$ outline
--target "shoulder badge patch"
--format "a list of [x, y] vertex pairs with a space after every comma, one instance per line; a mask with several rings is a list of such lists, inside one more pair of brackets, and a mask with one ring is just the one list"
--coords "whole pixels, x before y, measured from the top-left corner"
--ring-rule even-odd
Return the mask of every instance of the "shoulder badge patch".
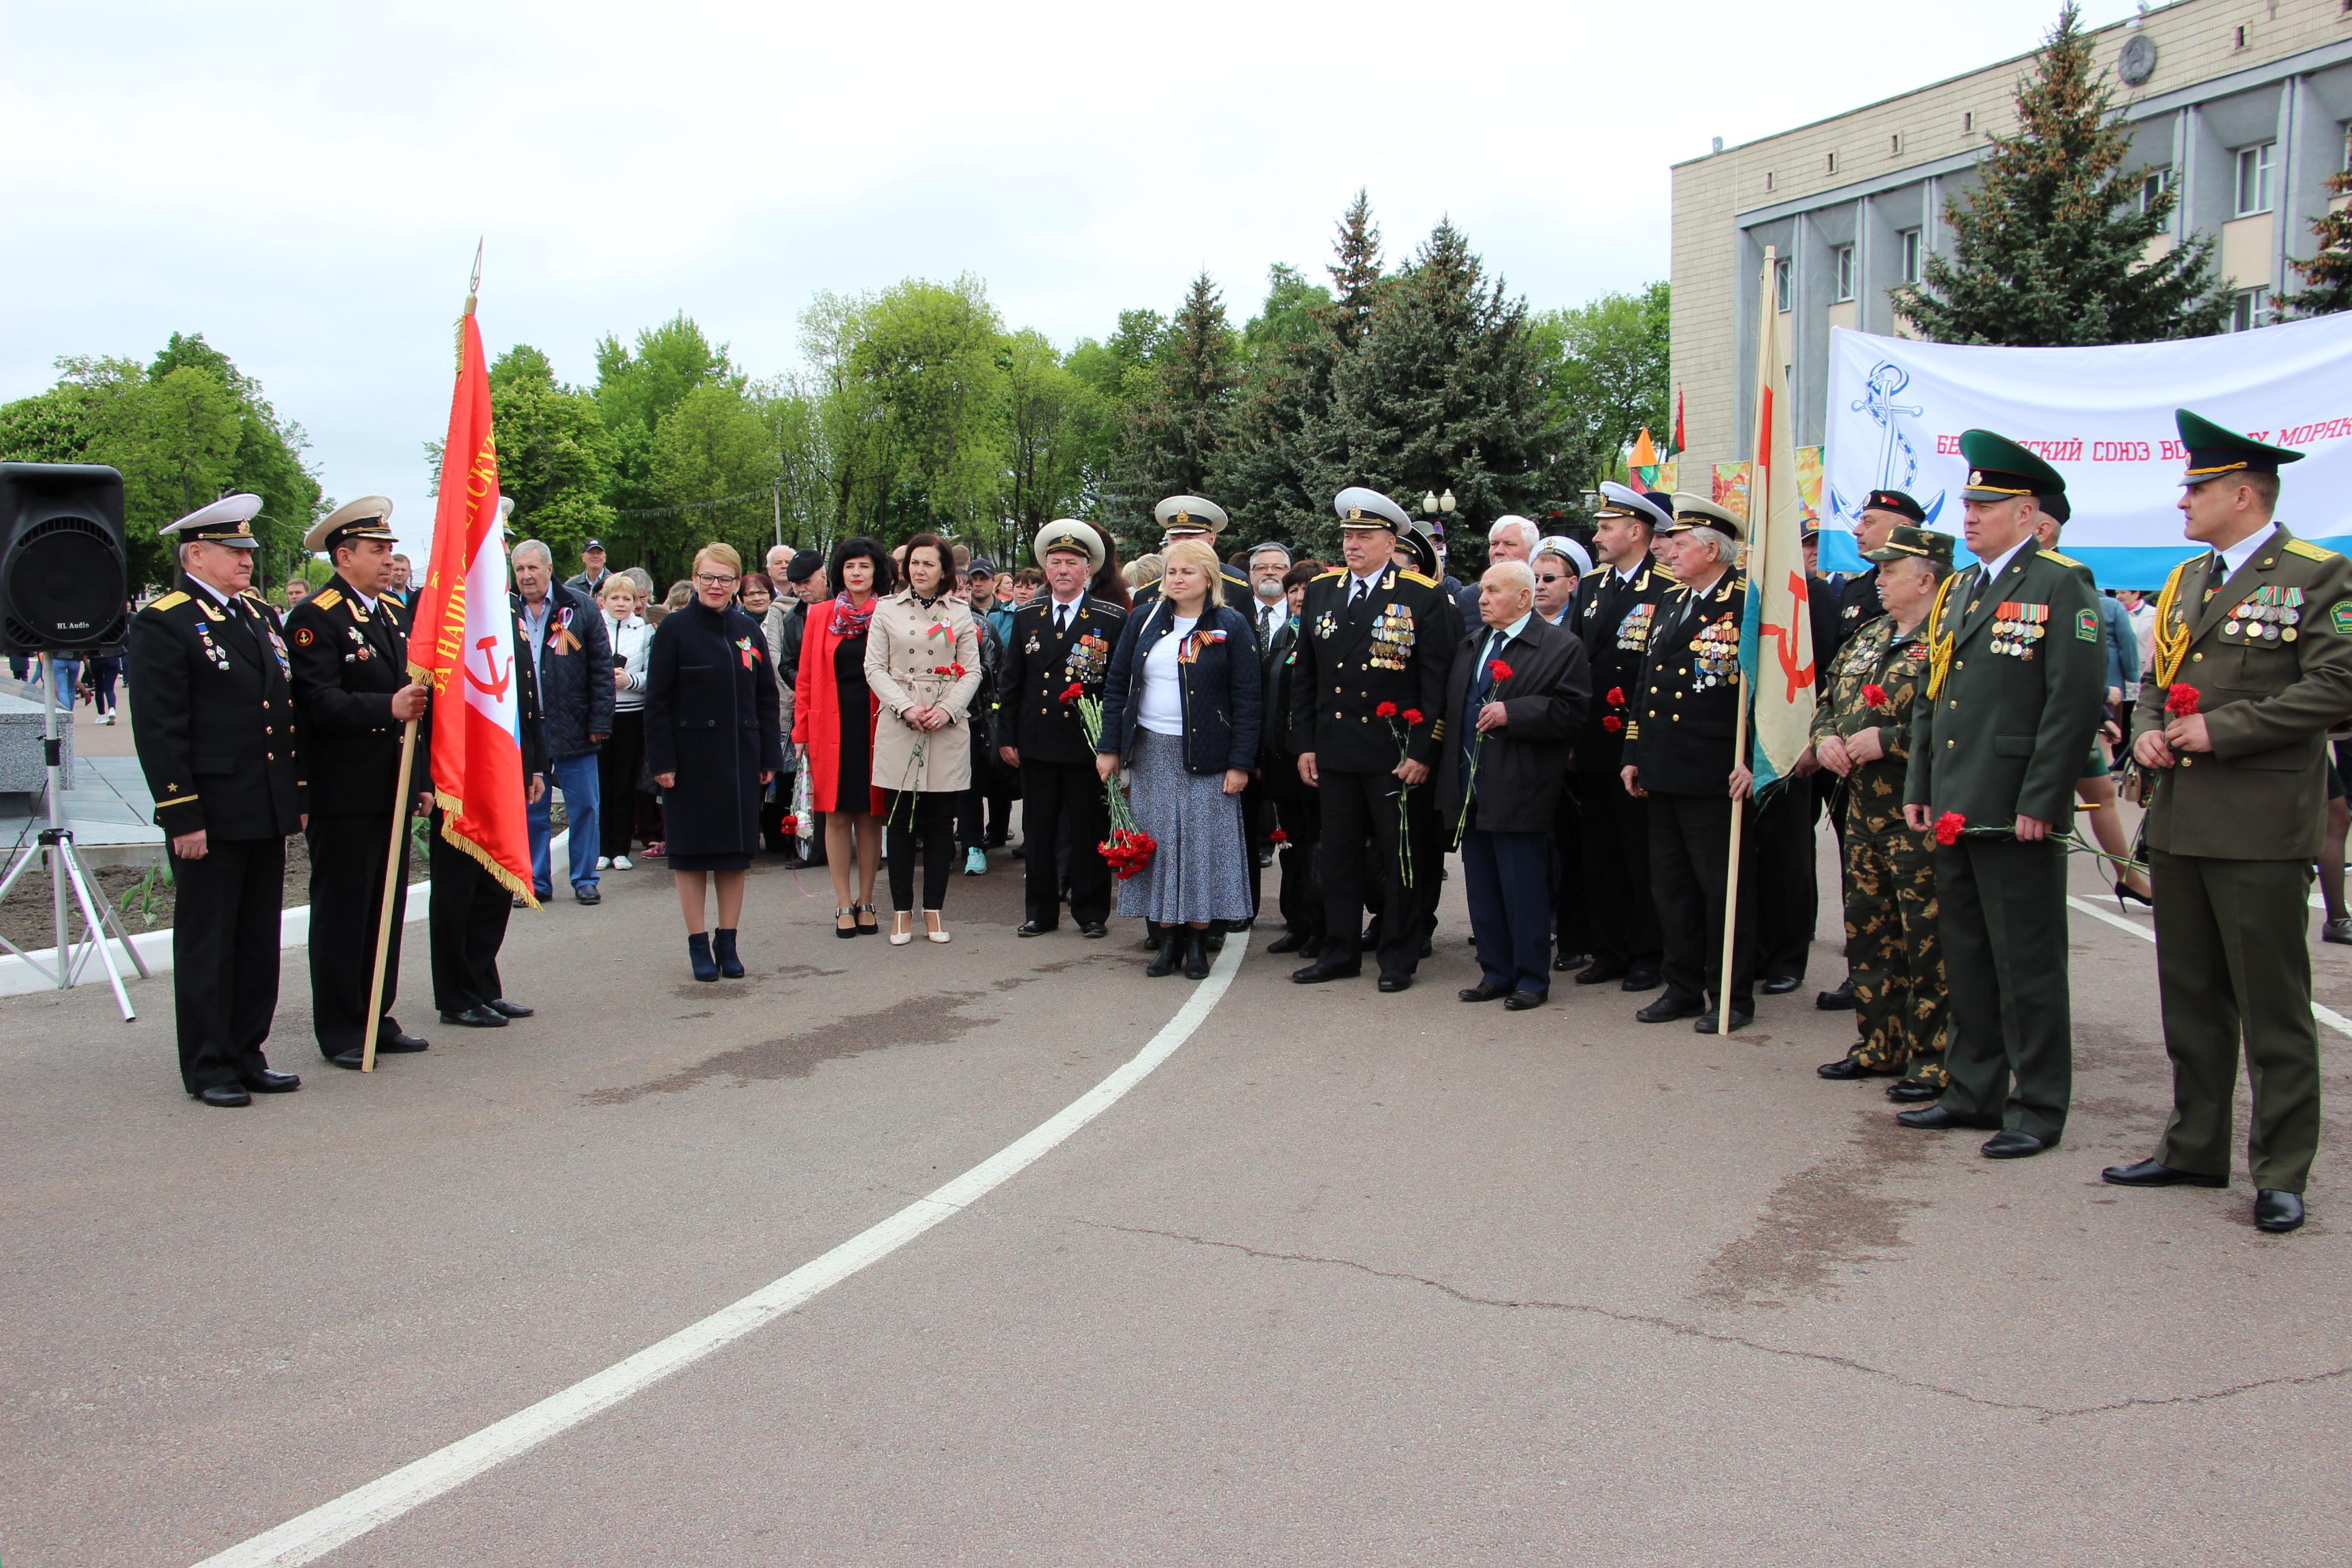
[[2068, 567], [2080, 567], [2084, 564], [2080, 561], [2056, 551], [2042, 550], [2037, 552], [2042, 558]]
[[2290, 538], [2283, 547], [2289, 552], [2308, 559], [2318, 561], [2326, 561], [2336, 558], [2336, 553], [2299, 538]]
[[1312, 580], [1318, 582], [1334, 579], [1345, 575], [1346, 568], [1333, 568], [1319, 574]]
[[322, 609], [331, 609], [342, 601], [339, 590], [331, 586], [310, 596], [309, 602]]
[[315, 638], [315, 634], [310, 626], [303, 626], [294, 629], [291, 639], [298, 647], [308, 647], [313, 645]]
[[1403, 580], [1427, 587], [1434, 588], [1440, 586], [1436, 580], [1413, 571], [1402, 571], [1399, 574]]
[[176, 590], [153, 601], [147, 608], [158, 611], [168, 611], [189, 602], [189, 595], [184, 592]]
[[2329, 611], [2331, 626], [2336, 634], [2342, 636], [2352, 636], [2352, 600], [2338, 601]]
[[2097, 611], [2091, 609], [2085, 609], [2079, 612], [2076, 619], [2075, 629], [2078, 639], [2095, 643], [2100, 640], [2100, 627]]

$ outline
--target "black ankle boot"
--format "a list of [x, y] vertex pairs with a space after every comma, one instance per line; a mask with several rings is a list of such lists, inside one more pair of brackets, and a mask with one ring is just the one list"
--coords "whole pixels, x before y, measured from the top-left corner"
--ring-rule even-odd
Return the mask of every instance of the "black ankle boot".
[[1179, 961], [1181, 938], [1171, 931], [1166, 933], [1150, 963], [1146, 966], [1145, 973], [1150, 977], [1164, 977], [1175, 972]]
[[697, 981], [714, 982], [719, 978], [719, 967], [712, 957], [709, 937], [705, 933], [691, 933], [687, 939], [693, 975]]
[[744, 977], [746, 971], [738, 955], [736, 946], [737, 931], [733, 928], [716, 928], [713, 933], [713, 952], [720, 974], [729, 979]]
[[1198, 981], [1206, 977], [1210, 972], [1211, 962], [1208, 951], [1208, 932], [1197, 928], [1188, 928], [1184, 940], [1184, 974], [1190, 980]]

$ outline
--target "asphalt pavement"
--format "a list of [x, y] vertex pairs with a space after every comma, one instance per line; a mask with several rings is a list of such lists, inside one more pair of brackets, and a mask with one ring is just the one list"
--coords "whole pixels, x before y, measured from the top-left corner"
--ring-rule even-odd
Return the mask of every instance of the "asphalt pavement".
[[[2121, 1192], [2099, 1167], [2149, 1153], [2168, 1103], [2145, 913], [2072, 918], [2078, 1079], [2065, 1143], [2033, 1161], [1988, 1163], [1971, 1136], [1900, 1131], [1878, 1084], [1819, 1080], [1853, 1026], [1811, 1003], [1841, 973], [1834, 941], [1817, 942], [1807, 986], [1728, 1041], [1632, 1020], [1642, 997], [1564, 984], [1528, 1015], [1454, 1001], [1475, 978], [1457, 884], [1417, 986], [1290, 985], [1288, 962], [1235, 945], [1232, 983], [1165, 1063], [1034, 1163], [801, 1306], [319, 1559], [380, 1565], [912, 1563], [2341, 1563], [2352, 1536], [2352, 1217], [2336, 1174], [2351, 1140], [2334, 1109], [2303, 1232], [2257, 1234], [2242, 1166], [2229, 1191]], [[502, 968], [539, 1016], [491, 1033], [439, 1026], [429, 1006], [424, 927], [410, 928], [398, 1016], [434, 1045], [364, 1078], [327, 1067], [311, 1046], [304, 953], [290, 951], [271, 1059], [305, 1087], [236, 1112], [198, 1107], [176, 1085], [167, 979], [141, 985], [142, 1021], [121, 1024], [103, 986], [0, 1001], [0, 1561], [14, 1568], [195, 1564], [590, 1378], [805, 1265], [1024, 1138], [1160, 1037], [1195, 987], [1142, 976], [1135, 924], [1020, 942], [1017, 863], [950, 887], [950, 946], [835, 941], [824, 874], [758, 869], [744, 922], [747, 981], [694, 984], [663, 871], [607, 875], [603, 905], [517, 915]], [[2314, 946], [2323, 1003], [2352, 1016], [2352, 950]], [[2327, 1091], [2341, 1107], [2350, 1040], [2326, 1027]]]

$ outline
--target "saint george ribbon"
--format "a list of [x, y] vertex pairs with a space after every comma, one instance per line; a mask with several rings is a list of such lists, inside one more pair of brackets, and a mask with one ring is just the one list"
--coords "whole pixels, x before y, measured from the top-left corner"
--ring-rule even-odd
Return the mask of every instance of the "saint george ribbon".
[[537, 905], [533, 895], [520, 732], [520, 698], [513, 679], [516, 656], [499, 502], [499, 478], [485, 356], [470, 293], [459, 331], [459, 364], [447, 431], [428, 566], [416, 602], [408, 657], [412, 677], [432, 688], [431, 785], [443, 815], [440, 831], [446, 841], [474, 858], [507, 889]]

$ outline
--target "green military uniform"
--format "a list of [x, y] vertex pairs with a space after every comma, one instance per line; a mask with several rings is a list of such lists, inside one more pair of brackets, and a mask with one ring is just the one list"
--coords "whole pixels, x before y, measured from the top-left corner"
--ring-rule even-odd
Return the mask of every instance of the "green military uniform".
[[[1925, 696], [1930, 661], [1923, 626], [1899, 636], [1893, 616], [1882, 614], [1850, 634], [1832, 668], [1811, 731], [1814, 742], [1877, 731], [1884, 755], [1856, 766], [1843, 783], [1846, 956], [1861, 1038], [1845, 1060], [1821, 1068], [1824, 1078], [1899, 1075], [1939, 1092], [1947, 1084], [1948, 987], [1937, 932], [1938, 910], [1931, 835], [1909, 828], [1903, 811], [1912, 710]], [[1919, 555], [1951, 565], [1952, 538], [1911, 527], [1897, 527], [1870, 559], [1876, 563]]]
[[[1938, 822], [1956, 813], [1971, 831], [1934, 851], [1954, 1036], [1946, 1057], [1950, 1083], [1936, 1107], [1903, 1113], [1914, 1126], [1997, 1126], [2032, 1141], [2000, 1140], [1997, 1153], [2031, 1153], [2061, 1139], [2071, 1097], [2072, 1058], [2064, 847], [2059, 837], [2071, 826], [2076, 781], [2100, 717], [2104, 689], [2104, 631], [2089, 571], [2067, 556], [2038, 548], [2030, 533], [2004, 557], [1975, 564], [1947, 581], [1929, 619], [1929, 701], [1915, 705], [1906, 797]], [[1960, 440], [1970, 471], [1964, 499], [1991, 501], [2063, 493], [2064, 479], [2032, 453], [1988, 431], [1969, 430]], [[2051, 824], [2052, 837], [2029, 844], [2003, 832], [2023, 816]]]
[[[2212, 750], [2203, 753], [2174, 749], [2175, 765], [2157, 775], [2145, 832], [2156, 889], [2159, 995], [2176, 1105], [2155, 1160], [2176, 1172], [2226, 1180], [2241, 1040], [2253, 1097], [2249, 1154], [2254, 1185], [2264, 1193], [2302, 1194], [2320, 1134], [2319, 1048], [2313, 1016], [2307, 924], [2312, 863], [2322, 848], [2326, 764], [2326, 731], [2352, 709], [2352, 563], [2274, 525], [2247, 539], [2235, 572], [2214, 552], [2177, 567], [2158, 601], [2154, 665], [2132, 719], [2133, 738], [2166, 729], [2169, 693], [2194, 689]], [[2184, 411], [2178, 416], [2192, 483], [2243, 472], [2272, 472], [2302, 456], [2238, 437]]]

